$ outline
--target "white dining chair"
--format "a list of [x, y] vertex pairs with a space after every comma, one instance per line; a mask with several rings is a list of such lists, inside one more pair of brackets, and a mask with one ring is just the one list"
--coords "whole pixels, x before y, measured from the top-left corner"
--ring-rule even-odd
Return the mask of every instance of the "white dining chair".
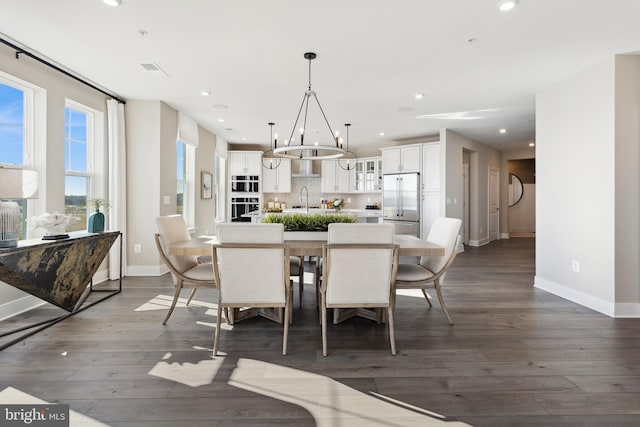
[[327, 307], [336, 309], [361, 307], [368, 308], [387, 308], [389, 335], [392, 354], [396, 355], [393, 309], [393, 288], [398, 260], [398, 247], [393, 244], [394, 228], [393, 224], [367, 224], [363, 223], [349, 224], [334, 223], [328, 226], [328, 242], [323, 248], [323, 279], [320, 286], [320, 309], [322, 332], [323, 355], [327, 356]]
[[441, 285], [447, 270], [452, 264], [456, 257], [456, 249], [460, 241], [461, 220], [456, 218], [439, 217], [435, 219], [426, 240], [445, 248], [445, 254], [441, 257], [424, 256], [420, 258], [419, 264], [399, 264], [395, 282], [396, 291], [400, 289], [421, 289], [424, 296], [429, 305], [432, 306], [427, 289], [432, 288], [436, 291], [442, 309], [450, 324], [454, 324], [445, 305], [441, 289]]
[[224, 223], [216, 227], [217, 243], [212, 246], [213, 269], [219, 290], [218, 306], [213, 355], [217, 355], [220, 335], [221, 313], [225, 308], [233, 310], [247, 307], [270, 308], [285, 308], [282, 320], [284, 331], [282, 350], [284, 356], [287, 352], [288, 329], [291, 317], [292, 291], [290, 276], [290, 262], [288, 246], [284, 242], [284, 229], [282, 224], [258, 224]]
[[175, 256], [169, 255], [168, 249], [171, 245], [187, 241], [191, 239], [186, 223], [181, 215], [160, 216], [155, 219], [158, 232], [154, 236], [157, 249], [161, 258], [171, 273], [175, 289], [172, 303], [162, 323], [164, 326], [173, 312], [182, 290], [187, 287], [192, 289], [186, 304], [188, 306], [198, 288], [216, 288], [211, 262], [201, 264], [196, 256], [183, 255]]

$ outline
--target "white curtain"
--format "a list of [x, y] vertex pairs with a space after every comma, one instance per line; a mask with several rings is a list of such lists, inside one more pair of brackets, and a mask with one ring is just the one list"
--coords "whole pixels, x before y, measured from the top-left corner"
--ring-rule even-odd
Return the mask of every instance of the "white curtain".
[[125, 125], [124, 104], [112, 99], [107, 101], [108, 140], [109, 172], [109, 199], [111, 204], [109, 212], [109, 229], [122, 231], [122, 243], [123, 253], [120, 255], [119, 242], [115, 242], [109, 253], [109, 280], [117, 280], [120, 273], [120, 260], [122, 255], [122, 275], [126, 276], [126, 218], [126, 148]]
[[177, 139], [181, 141], [186, 144], [190, 145], [197, 149], [199, 143], [198, 124], [193, 119], [181, 112], [178, 112], [178, 124]]

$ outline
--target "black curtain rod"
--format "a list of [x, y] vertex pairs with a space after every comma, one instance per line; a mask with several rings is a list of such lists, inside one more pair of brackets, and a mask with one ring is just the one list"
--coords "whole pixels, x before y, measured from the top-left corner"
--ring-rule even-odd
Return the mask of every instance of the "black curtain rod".
[[22, 54], [26, 55], [47, 66], [54, 69], [59, 72], [67, 76], [72, 78], [81, 83], [114, 99], [122, 104], [126, 104], [126, 102], [118, 97], [100, 88], [53, 64], [37, 56], [14, 44], [0, 37], [0, 42], [10, 47], [16, 51], [15, 55], [16, 59], [19, 59], [19, 55]]

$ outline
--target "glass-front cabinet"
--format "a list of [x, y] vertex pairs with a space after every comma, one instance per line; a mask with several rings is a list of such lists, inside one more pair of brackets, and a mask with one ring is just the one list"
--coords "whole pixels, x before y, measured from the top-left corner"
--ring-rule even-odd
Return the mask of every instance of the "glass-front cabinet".
[[352, 192], [369, 193], [381, 192], [382, 188], [382, 157], [359, 158], [355, 166], [355, 173], [354, 184], [351, 190]]

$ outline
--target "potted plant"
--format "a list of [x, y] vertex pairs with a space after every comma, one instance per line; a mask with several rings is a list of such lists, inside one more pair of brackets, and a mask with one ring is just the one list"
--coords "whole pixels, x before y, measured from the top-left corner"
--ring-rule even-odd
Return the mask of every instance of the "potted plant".
[[350, 223], [357, 222], [357, 218], [350, 215], [338, 214], [313, 214], [309, 215], [303, 214], [271, 214], [265, 216], [262, 220], [263, 223], [282, 223], [286, 234], [295, 232], [295, 240], [321, 240], [325, 239], [329, 223]]
[[100, 199], [96, 198], [87, 200], [86, 205], [94, 208], [96, 210], [88, 217], [87, 224], [87, 231], [90, 233], [99, 233], [104, 231], [105, 221], [104, 213], [100, 211], [102, 207], [104, 212], [109, 208], [110, 204], [109, 200], [104, 199]]

